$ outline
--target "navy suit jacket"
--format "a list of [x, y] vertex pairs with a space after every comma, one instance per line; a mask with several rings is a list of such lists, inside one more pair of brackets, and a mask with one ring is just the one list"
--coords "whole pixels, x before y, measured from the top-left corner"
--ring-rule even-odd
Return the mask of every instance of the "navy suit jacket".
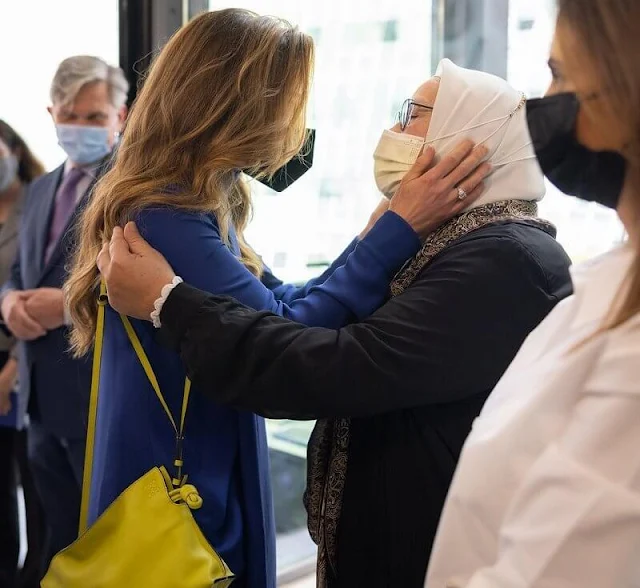
[[[28, 406], [33, 417], [54, 435], [68, 439], [82, 439], [86, 432], [91, 373], [90, 358], [74, 360], [69, 352], [68, 329], [63, 327], [48, 333], [38, 340], [20, 343], [19, 366], [19, 384], [20, 388], [18, 420], [19, 427], [23, 425]], [[9, 278], [2, 289], [2, 296], [11, 290], [24, 290], [44, 287], [61, 288], [67, 276], [67, 270], [74, 244], [74, 226], [87, 202], [94, 185], [91, 185], [75, 210], [49, 261], [45, 263], [44, 259], [56, 194], [62, 178], [64, 169], [64, 165], [37, 179], [27, 187], [19, 236], [18, 252]]]

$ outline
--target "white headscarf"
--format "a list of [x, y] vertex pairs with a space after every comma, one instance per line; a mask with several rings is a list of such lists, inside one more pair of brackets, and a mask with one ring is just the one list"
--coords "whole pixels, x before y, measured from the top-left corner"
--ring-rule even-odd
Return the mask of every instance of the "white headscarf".
[[461, 68], [448, 59], [440, 61], [436, 74], [441, 79], [425, 143], [435, 148], [437, 157], [443, 156], [462, 140], [468, 138], [489, 148], [488, 160], [493, 166], [493, 172], [485, 181], [485, 191], [472, 207], [510, 199], [540, 201], [545, 193], [544, 177], [538, 165], [527, 126], [525, 96], [501, 78], [482, 72]]

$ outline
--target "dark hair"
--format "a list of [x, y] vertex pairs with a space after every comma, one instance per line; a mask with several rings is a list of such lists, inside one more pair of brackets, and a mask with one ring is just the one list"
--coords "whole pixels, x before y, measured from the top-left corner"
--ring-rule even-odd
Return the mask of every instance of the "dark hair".
[[24, 183], [28, 183], [45, 173], [45, 169], [43, 165], [34, 155], [20, 135], [7, 123], [0, 118], [0, 137], [7, 145], [11, 151], [17, 154], [19, 160], [18, 175], [19, 179]]

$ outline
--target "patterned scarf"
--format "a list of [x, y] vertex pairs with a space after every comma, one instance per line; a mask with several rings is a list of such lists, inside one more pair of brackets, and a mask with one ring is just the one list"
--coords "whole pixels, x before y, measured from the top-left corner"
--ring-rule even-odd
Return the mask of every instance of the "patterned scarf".
[[[350, 418], [318, 419], [308, 443], [307, 486], [303, 499], [308, 515], [308, 527], [311, 537], [318, 546], [317, 571], [317, 588], [326, 588], [330, 569], [336, 576], [337, 530], [341, 511], [343, 491], [347, 473], [350, 426]], [[554, 232], [553, 225], [537, 217], [537, 203], [529, 201], [510, 200], [484, 205], [469, 211], [449, 221], [429, 236], [416, 256], [405, 265], [392, 282], [390, 290], [393, 297], [400, 295], [409, 287], [432, 259], [451, 244], [471, 232], [488, 225], [506, 221], [526, 221], [537, 225], [547, 232]]]

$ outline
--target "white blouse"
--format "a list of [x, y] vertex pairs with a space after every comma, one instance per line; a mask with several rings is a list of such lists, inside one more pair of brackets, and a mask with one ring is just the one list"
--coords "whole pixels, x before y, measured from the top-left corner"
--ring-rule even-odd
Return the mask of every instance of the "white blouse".
[[466, 441], [441, 519], [427, 575], [427, 588], [613, 588], [640, 587], [640, 314], [613, 331], [593, 336], [624, 289], [634, 251], [624, 246], [572, 272], [575, 294], [559, 304], [529, 337], [488, 400]]

